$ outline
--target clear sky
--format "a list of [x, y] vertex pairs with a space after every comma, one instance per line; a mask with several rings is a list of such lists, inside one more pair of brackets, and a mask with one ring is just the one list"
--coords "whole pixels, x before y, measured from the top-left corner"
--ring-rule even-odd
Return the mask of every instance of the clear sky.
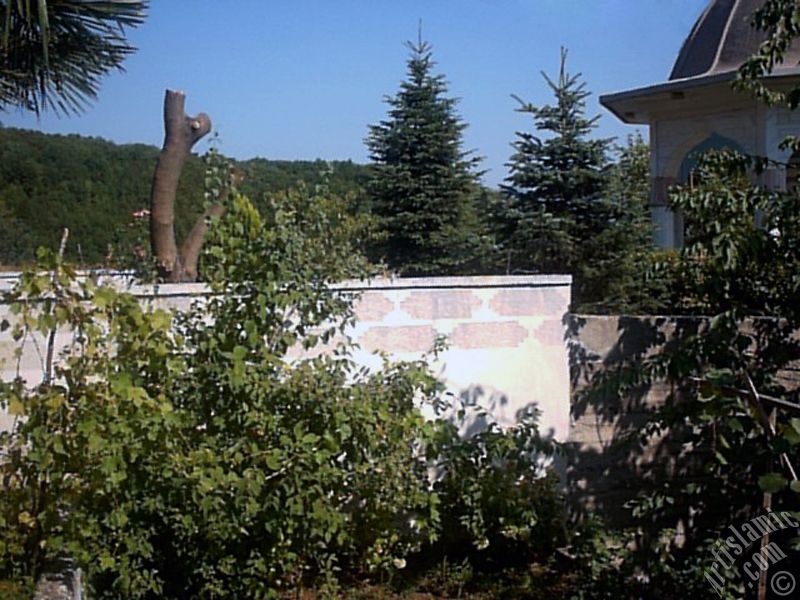
[[[405, 74], [406, 40], [416, 39], [419, 19], [423, 21], [423, 35], [432, 45], [438, 71], [448, 78], [450, 95], [460, 97], [459, 113], [468, 124], [464, 145], [484, 156], [485, 182], [494, 186], [504, 178], [515, 130], [530, 128], [530, 118], [516, 112], [512, 92], [537, 105], [552, 100], [539, 71], [557, 72], [560, 46], [569, 48], [568, 70], [582, 73], [590, 91], [589, 113], [602, 115], [597, 135], [624, 137], [637, 130], [620, 123], [597, 103], [597, 95], [664, 81], [686, 36], [707, 0], [225, 0], [152, 0], [147, 22], [128, 35], [140, 50], [126, 62], [126, 73], [115, 73], [104, 79], [98, 101], [81, 117], [34, 116], [16, 112], [0, 113], [3, 125], [103, 137], [118, 142], [142, 142], [160, 146], [163, 134], [162, 101], [166, 87], [187, 92], [187, 113], [208, 112], [221, 138], [221, 152], [239, 158], [368, 160], [364, 142], [369, 126], [385, 117], [384, 96], [394, 94]], [[202, 153], [208, 146], [202, 141], [195, 149]]]

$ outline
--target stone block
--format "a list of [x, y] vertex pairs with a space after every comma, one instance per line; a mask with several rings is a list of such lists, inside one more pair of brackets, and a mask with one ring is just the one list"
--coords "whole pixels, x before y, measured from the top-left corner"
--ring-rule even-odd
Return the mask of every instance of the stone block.
[[482, 301], [469, 290], [437, 290], [435, 291], [414, 291], [409, 294], [408, 298], [401, 303], [402, 310], [415, 319], [424, 320], [451, 319], [469, 319], [475, 309], [479, 308]]
[[464, 349], [495, 348], [507, 348], [520, 346], [529, 336], [528, 330], [517, 322], [509, 321], [503, 322], [462, 323], [455, 328], [450, 340], [455, 348]]

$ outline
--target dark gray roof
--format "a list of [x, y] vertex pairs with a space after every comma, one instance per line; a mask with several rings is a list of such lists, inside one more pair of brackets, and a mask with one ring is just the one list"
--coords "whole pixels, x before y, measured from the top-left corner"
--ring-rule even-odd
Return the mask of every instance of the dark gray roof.
[[[753, 54], [764, 39], [764, 34], [754, 29], [750, 24], [755, 11], [763, 5], [764, 0], [711, 0], [685, 41], [670, 75], [670, 81], [675, 80], [716, 75], [736, 70]], [[785, 55], [783, 67], [795, 67], [800, 61], [800, 51], [794, 47]]]

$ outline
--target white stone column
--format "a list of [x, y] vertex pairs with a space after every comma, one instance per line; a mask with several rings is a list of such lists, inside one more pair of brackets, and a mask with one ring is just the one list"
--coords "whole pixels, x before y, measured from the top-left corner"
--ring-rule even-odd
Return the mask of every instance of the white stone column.
[[651, 213], [655, 228], [655, 241], [657, 246], [663, 248], [679, 248], [683, 242], [683, 218], [668, 208], [668, 196], [669, 188], [678, 182], [674, 177], [656, 177], [653, 181], [651, 200]]

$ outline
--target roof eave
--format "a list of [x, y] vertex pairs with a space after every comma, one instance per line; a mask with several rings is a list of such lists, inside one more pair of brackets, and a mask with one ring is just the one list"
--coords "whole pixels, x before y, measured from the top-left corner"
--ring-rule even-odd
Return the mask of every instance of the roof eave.
[[681, 79], [620, 92], [603, 95], [599, 98], [600, 104], [609, 110], [622, 121], [629, 124], [643, 124], [647, 122], [640, 119], [630, 117], [618, 107], [620, 103], [640, 100], [665, 93], [669, 93], [704, 87], [724, 82], [732, 81], [736, 78], [737, 71], [732, 71], [725, 73]]
[[[684, 92], [693, 89], [701, 88], [734, 81], [738, 75], [738, 69], [726, 72], [704, 75], [675, 80], [653, 85], [600, 96], [599, 100], [602, 106], [609, 110], [622, 121], [629, 124], [647, 124], [648, 121], [636, 116], [630, 116], [628, 111], [621, 110], [620, 104], [640, 101], [664, 93]], [[768, 79], [773, 80], [800, 78], [800, 65], [790, 67], [779, 67], [775, 69]]]

